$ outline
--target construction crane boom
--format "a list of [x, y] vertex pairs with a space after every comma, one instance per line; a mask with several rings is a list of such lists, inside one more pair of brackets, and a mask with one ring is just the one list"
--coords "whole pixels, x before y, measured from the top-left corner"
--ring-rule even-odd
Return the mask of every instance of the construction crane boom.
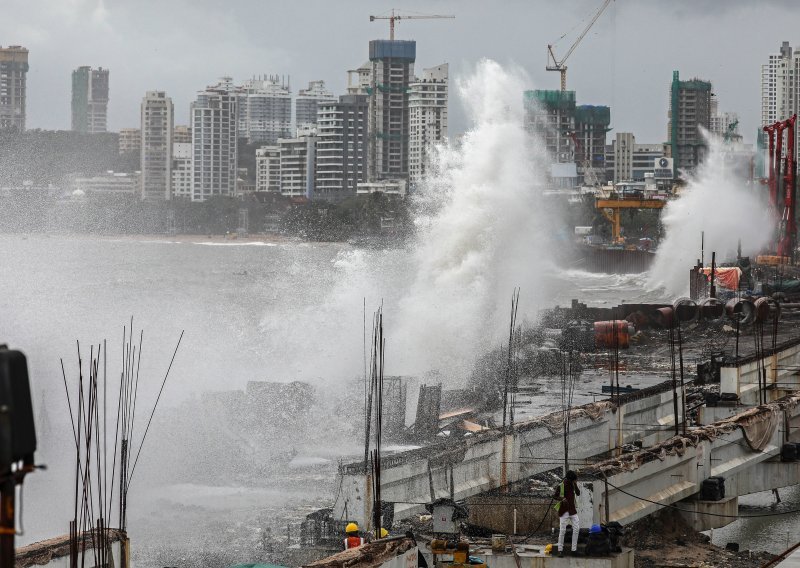
[[[546, 71], [559, 71], [561, 76], [561, 92], [566, 91], [566, 75], [567, 67], [565, 64], [567, 60], [600, 16], [610, 4], [612, 0], [604, 0], [602, 5], [592, 18], [588, 24], [570, 47], [564, 57], [559, 60], [555, 56], [552, 43], [547, 46], [548, 51], [548, 63], [546, 66]], [[552, 66], [549, 62], [552, 59]]]
[[416, 15], [405, 15], [398, 13], [393, 9], [392, 10], [391, 15], [383, 16], [379, 16], [369, 15], [370, 22], [377, 20], [389, 20], [390, 30], [390, 40], [395, 40], [395, 21], [406, 19], [454, 19], [456, 15], [426, 15], [422, 14]]

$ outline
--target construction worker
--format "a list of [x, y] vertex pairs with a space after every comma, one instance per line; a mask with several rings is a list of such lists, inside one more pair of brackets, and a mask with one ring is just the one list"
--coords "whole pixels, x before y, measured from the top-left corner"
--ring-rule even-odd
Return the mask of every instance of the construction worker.
[[577, 550], [578, 538], [580, 525], [576, 507], [576, 496], [580, 496], [580, 491], [577, 485], [577, 474], [570, 469], [560, 484], [555, 488], [554, 499], [556, 503], [554, 507], [559, 517], [558, 556], [563, 557], [563, 550], [566, 528], [568, 524], [572, 524], [572, 539], [571, 548], [572, 554], [576, 554]]
[[346, 525], [345, 531], [347, 536], [344, 540], [345, 549], [357, 548], [363, 545], [365, 541], [359, 535], [359, 528], [357, 524], [353, 522], [351, 522]]

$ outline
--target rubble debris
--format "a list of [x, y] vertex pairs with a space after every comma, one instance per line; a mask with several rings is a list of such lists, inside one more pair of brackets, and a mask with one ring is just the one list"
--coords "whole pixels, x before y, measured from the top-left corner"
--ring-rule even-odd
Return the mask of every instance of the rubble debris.
[[304, 568], [347, 568], [353, 566], [360, 568], [375, 568], [394, 557], [399, 556], [414, 548], [416, 544], [413, 539], [405, 537], [397, 537], [378, 540], [353, 549], [349, 549], [312, 563], [305, 565]]
[[[621, 546], [632, 547], [635, 551], [635, 568], [689, 567], [726, 568], [757, 568], [775, 556], [766, 552], [734, 551], [713, 545], [707, 535], [693, 530], [679, 512], [673, 509], [666, 508], [645, 518], [628, 525], [620, 541]], [[654, 525], [659, 527], [657, 531], [653, 530]]]

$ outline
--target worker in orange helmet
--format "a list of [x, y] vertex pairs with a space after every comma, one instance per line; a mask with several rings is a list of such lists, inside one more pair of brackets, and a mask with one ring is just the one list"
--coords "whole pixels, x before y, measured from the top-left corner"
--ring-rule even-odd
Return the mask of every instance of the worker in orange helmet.
[[363, 545], [365, 541], [362, 537], [359, 536], [359, 528], [357, 524], [353, 522], [351, 522], [346, 525], [345, 531], [347, 535], [344, 541], [345, 549], [350, 549], [357, 548]]

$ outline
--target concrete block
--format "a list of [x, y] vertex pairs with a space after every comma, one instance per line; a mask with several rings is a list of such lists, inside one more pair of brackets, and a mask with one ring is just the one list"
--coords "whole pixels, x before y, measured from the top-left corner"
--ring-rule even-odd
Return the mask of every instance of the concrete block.
[[734, 496], [732, 497], [727, 497], [719, 501], [707, 501], [692, 499], [681, 501], [677, 506], [682, 509], [680, 514], [692, 527], [695, 531], [704, 531], [716, 528], [721, 528], [735, 521], [738, 513], [738, 497]]

